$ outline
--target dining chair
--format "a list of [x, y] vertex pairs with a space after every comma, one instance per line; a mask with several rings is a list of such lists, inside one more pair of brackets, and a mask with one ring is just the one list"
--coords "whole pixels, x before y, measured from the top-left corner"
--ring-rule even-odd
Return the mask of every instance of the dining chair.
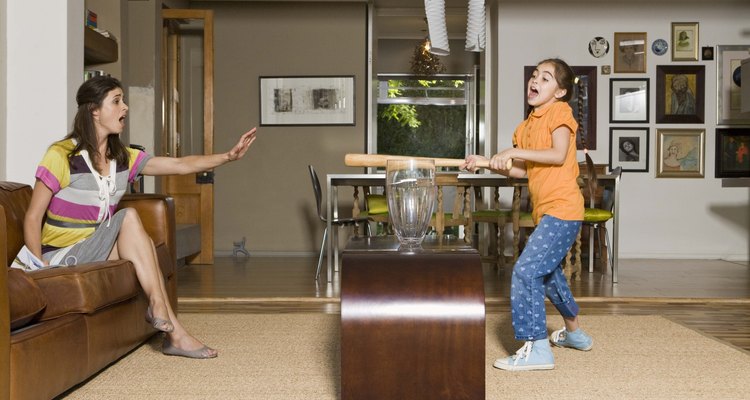
[[[622, 171], [622, 167], [617, 167], [609, 173], [615, 176], [615, 184], [604, 187], [601, 203], [597, 207], [596, 200], [596, 192], [599, 185], [596, 179], [595, 172], [587, 172], [594, 183], [586, 186], [589, 191], [589, 205], [584, 210], [584, 215], [583, 226], [589, 227], [589, 272], [593, 272], [594, 262], [594, 238], [598, 238], [598, 252], [601, 259], [602, 251], [601, 238], [600, 231], [603, 231], [605, 237], [607, 252], [607, 259], [610, 269], [614, 268], [612, 261], [612, 250], [606, 223], [613, 218], [616, 211], [615, 196], [614, 189], [619, 183]], [[606, 264], [604, 271], [608, 270]]]
[[[318, 217], [324, 223], [325, 227], [319, 255], [315, 278], [316, 282], [319, 278], [326, 242], [329, 233], [327, 226], [329, 216], [324, 215], [323, 209], [322, 192], [320, 182], [313, 166], [308, 164], [308, 167], [316, 202]], [[338, 255], [338, 241], [336, 233], [341, 226], [358, 226], [360, 223], [365, 224], [366, 231], [369, 236], [369, 223], [370, 219], [366, 216], [359, 216], [350, 218], [331, 218], [330, 223], [336, 230], [336, 232], [331, 233], [334, 244], [334, 252]], [[354, 233], [358, 235], [358, 230]]]
[[493, 208], [476, 210], [472, 212], [472, 222], [485, 223], [492, 225], [496, 238], [496, 248], [493, 252], [496, 258], [496, 265], [500, 268], [504, 267], [506, 261], [504, 252], [506, 245], [505, 227], [509, 224], [512, 226], [513, 238], [513, 254], [512, 263], [515, 263], [519, 257], [523, 242], [522, 237], [535, 227], [531, 214], [527, 209], [522, 210], [523, 194], [523, 189], [524, 185], [518, 184], [513, 184], [513, 194], [512, 205], [510, 209], [505, 209], [501, 208], [499, 198], [499, 187], [493, 187], [494, 198], [493, 201]]

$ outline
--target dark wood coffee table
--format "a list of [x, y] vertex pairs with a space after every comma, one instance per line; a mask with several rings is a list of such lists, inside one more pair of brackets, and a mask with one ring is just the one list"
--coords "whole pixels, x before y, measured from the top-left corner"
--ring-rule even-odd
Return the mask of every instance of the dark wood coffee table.
[[461, 240], [426, 240], [421, 251], [409, 253], [399, 252], [397, 240], [392, 237], [352, 238], [343, 253], [341, 276], [341, 399], [483, 399], [485, 394], [485, 301], [482, 268], [479, 253]]

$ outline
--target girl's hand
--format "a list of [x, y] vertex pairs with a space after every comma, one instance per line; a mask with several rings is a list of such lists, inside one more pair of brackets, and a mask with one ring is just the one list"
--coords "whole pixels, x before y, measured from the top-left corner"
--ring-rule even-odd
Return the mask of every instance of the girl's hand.
[[494, 155], [489, 161], [491, 169], [496, 170], [500, 170], [507, 171], [511, 169], [513, 160], [512, 154], [514, 149], [508, 149]]
[[226, 154], [228, 161], [234, 161], [242, 158], [248, 150], [257, 137], [256, 136], [256, 132], [257, 128], [254, 127], [249, 131], [243, 134], [236, 145], [230, 150]]
[[482, 160], [488, 160], [484, 157], [479, 155], [470, 155], [468, 156], [467, 156], [464, 162], [459, 168], [465, 170], [473, 172], [476, 172], [479, 168], [476, 167], [476, 165], [477, 161]]

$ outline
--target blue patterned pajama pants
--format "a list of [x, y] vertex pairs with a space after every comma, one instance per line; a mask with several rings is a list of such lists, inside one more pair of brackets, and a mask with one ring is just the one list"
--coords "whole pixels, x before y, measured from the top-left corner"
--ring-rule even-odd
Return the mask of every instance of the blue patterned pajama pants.
[[563, 317], [574, 317], [578, 314], [579, 308], [572, 295], [562, 269], [562, 261], [571, 247], [581, 227], [581, 221], [565, 221], [545, 214], [530, 236], [522, 252], [513, 269], [511, 287], [511, 305], [512, 321], [516, 339], [524, 341], [539, 340], [547, 337], [545, 302], [545, 294]]

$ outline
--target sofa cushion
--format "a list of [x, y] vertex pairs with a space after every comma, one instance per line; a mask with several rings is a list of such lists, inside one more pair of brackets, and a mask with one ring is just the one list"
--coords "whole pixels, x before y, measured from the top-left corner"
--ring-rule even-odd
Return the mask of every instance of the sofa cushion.
[[131, 261], [117, 260], [77, 265], [72, 267], [62, 267], [36, 271], [30, 273], [47, 298], [47, 306], [41, 317], [42, 321], [73, 313], [91, 313], [106, 306], [130, 299], [138, 295], [141, 289]]
[[43, 293], [34, 280], [23, 271], [18, 269], [8, 268], [7, 284], [10, 308], [10, 325], [11, 331], [18, 329], [27, 325], [39, 317], [46, 307], [46, 299]]

